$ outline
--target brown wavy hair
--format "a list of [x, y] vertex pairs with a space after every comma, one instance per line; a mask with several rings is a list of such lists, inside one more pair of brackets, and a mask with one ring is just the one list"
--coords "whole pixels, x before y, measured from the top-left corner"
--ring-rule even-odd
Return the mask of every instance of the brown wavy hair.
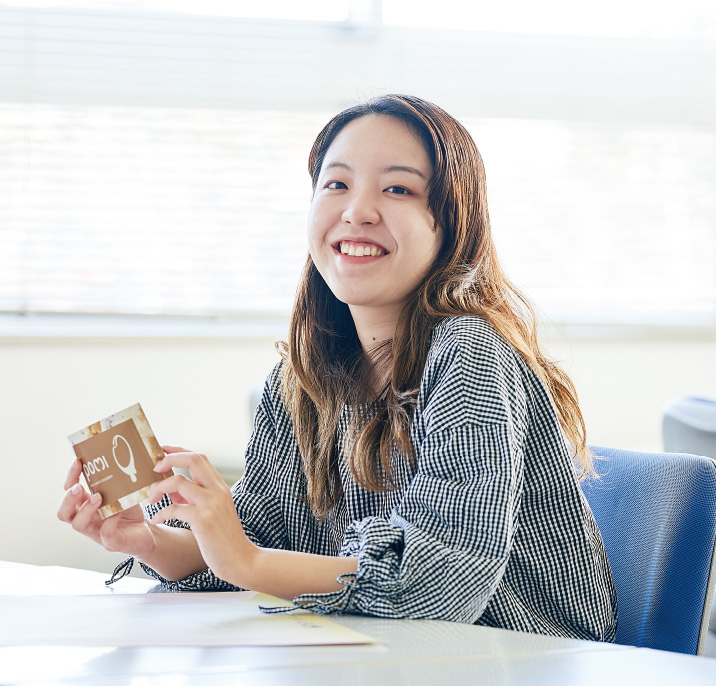
[[434, 167], [428, 186], [428, 205], [435, 219], [440, 241], [437, 257], [421, 285], [412, 293], [402, 312], [392, 341], [379, 352], [379, 359], [389, 367], [388, 380], [376, 409], [367, 415], [359, 410], [367, 399], [370, 364], [360, 344], [348, 306], [333, 295], [308, 255], [300, 280], [290, 322], [288, 341], [277, 345], [283, 358], [282, 397], [292, 419], [306, 477], [308, 500], [314, 514], [321, 520], [342, 496], [336, 435], [343, 405], [359, 408], [352, 416], [348, 455], [349, 468], [359, 484], [376, 492], [393, 488], [391, 462], [394, 449], [416, 460], [410, 438], [410, 423], [434, 326], [441, 318], [464, 315], [480, 315], [520, 354], [543, 381], [553, 401], [561, 425], [584, 474], [593, 473], [592, 458], [586, 444], [586, 430], [574, 387], [568, 376], [541, 352], [538, 342], [535, 313], [529, 301], [507, 280], [499, 265], [492, 237], [487, 205], [485, 172], [481, 155], [467, 130], [441, 108], [415, 96], [384, 95], [343, 111], [331, 119], [314, 141], [308, 162], [314, 193], [324, 157], [337, 134], [350, 122], [365, 115], [391, 116], [405, 123], [421, 141]]

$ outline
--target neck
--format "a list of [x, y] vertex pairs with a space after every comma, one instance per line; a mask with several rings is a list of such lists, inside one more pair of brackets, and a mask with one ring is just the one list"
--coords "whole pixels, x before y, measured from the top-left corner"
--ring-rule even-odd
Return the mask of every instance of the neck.
[[370, 376], [370, 385], [369, 394], [372, 399], [378, 397], [385, 385], [389, 376], [391, 367], [390, 360], [385, 358], [385, 349], [383, 344], [393, 339], [400, 314], [400, 309], [392, 308], [388, 309], [366, 308], [358, 306], [349, 306], [351, 313], [362, 348], [372, 366]]
[[394, 336], [401, 310], [394, 308], [379, 309], [374, 307], [369, 308], [357, 306], [349, 306], [350, 310], [360, 342], [364, 352], [371, 358], [371, 351], [382, 343], [391, 340]]

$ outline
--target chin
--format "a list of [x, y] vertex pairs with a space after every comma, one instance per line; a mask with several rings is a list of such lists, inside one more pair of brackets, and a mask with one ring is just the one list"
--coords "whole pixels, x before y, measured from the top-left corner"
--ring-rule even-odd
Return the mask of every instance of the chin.
[[363, 307], [376, 306], [376, 303], [373, 299], [361, 297], [356, 297], [355, 295], [343, 297], [341, 294], [335, 294], [338, 300], [350, 307]]

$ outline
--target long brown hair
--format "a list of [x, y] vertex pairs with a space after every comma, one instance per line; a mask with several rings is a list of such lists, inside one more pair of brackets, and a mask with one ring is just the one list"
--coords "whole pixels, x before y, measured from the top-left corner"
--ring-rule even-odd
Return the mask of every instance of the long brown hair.
[[554, 403], [559, 420], [585, 475], [592, 472], [592, 457], [586, 445], [586, 432], [575, 389], [568, 376], [542, 354], [538, 343], [535, 312], [527, 299], [508, 281], [500, 268], [490, 230], [483, 161], [473, 139], [460, 123], [436, 105], [413, 96], [385, 95], [345, 110], [330, 120], [316, 138], [309, 156], [309, 170], [315, 191], [324, 156], [338, 133], [352, 120], [372, 114], [394, 117], [404, 122], [422, 142], [434, 168], [428, 187], [428, 204], [439, 228], [440, 248], [428, 275], [405, 304], [389, 349], [390, 378], [376, 409], [364, 416], [359, 407], [365, 401], [369, 364], [360, 343], [348, 306], [334, 296], [308, 255], [291, 315], [288, 342], [278, 345], [283, 357], [282, 398], [291, 416], [306, 477], [309, 504], [317, 517], [322, 519], [342, 495], [336, 434], [343, 405], [359, 408], [353, 415], [348, 461], [353, 476], [364, 487], [377, 491], [391, 489], [391, 460], [395, 449], [415, 460], [410, 438], [410, 423], [434, 325], [443, 317], [476, 314], [482, 316], [526, 361], [544, 383]]

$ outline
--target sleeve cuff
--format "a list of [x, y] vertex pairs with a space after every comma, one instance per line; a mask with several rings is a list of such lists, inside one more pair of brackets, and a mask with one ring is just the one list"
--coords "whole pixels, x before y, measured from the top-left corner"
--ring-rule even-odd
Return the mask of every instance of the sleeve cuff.
[[374, 607], [378, 599], [374, 594], [379, 587], [382, 605], [394, 595], [397, 599], [403, 591], [400, 581], [400, 566], [402, 551], [404, 544], [402, 530], [380, 518], [370, 517], [363, 520], [351, 523], [346, 532], [340, 557], [358, 557], [358, 568], [356, 572], [342, 575], [336, 579], [345, 587], [337, 591], [324, 594], [304, 594], [295, 598], [293, 602], [296, 606], [318, 614], [346, 613], [351, 614], [379, 614]]
[[152, 568], [139, 561], [139, 563], [142, 569], [146, 574], [160, 582], [164, 590], [171, 592], [192, 591], [235, 591], [244, 590], [220, 579], [209, 569], [190, 575], [181, 580], [173, 581], [165, 579]]

